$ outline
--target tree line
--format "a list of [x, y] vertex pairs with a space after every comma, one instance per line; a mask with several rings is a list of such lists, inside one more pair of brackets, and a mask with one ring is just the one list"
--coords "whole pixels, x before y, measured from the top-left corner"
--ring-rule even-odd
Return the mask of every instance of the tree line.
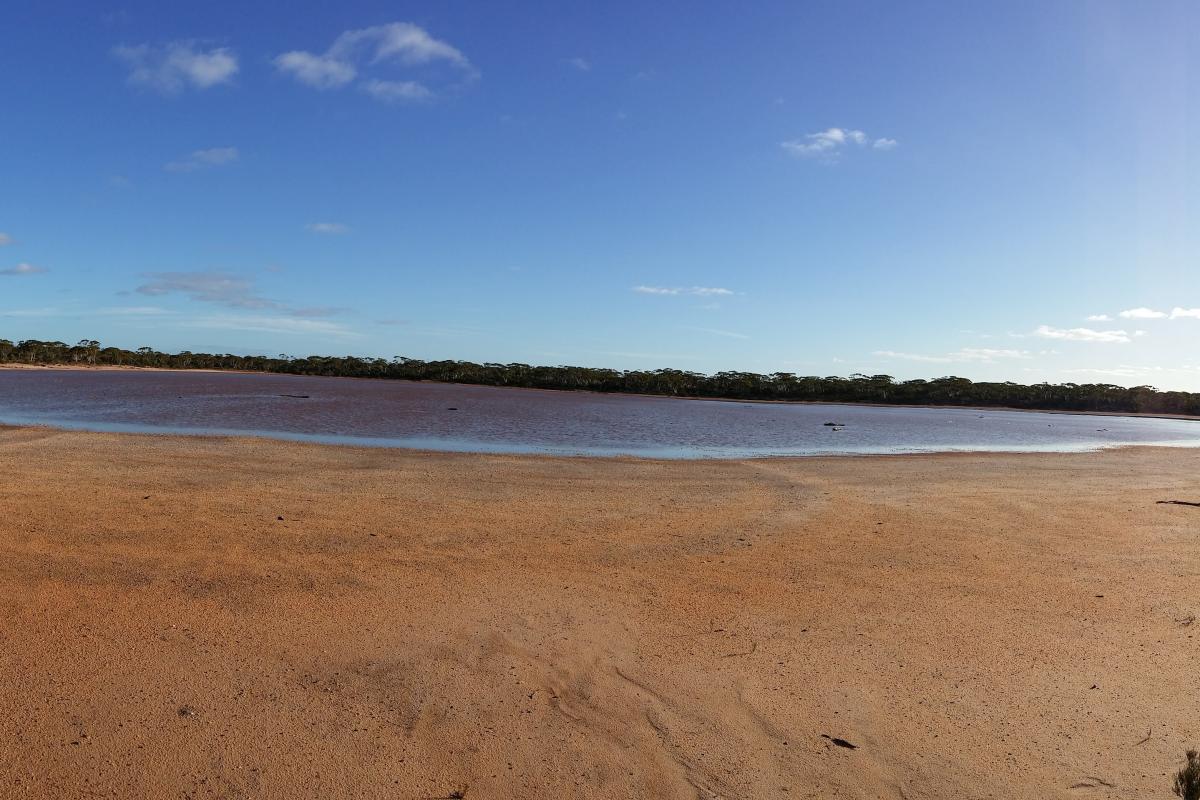
[[786, 372], [766, 374], [730, 371], [707, 374], [673, 369], [619, 370], [571, 366], [536, 366], [520, 363], [477, 363], [453, 360], [428, 361], [398, 356], [391, 359], [319, 356], [302, 357], [160, 352], [146, 346], [135, 350], [103, 346], [96, 340], [83, 340], [74, 345], [53, 341], [24, 340], [16, 343], [0, 338], [0, 363], [43, 365], [100, 365], [162, 368], [233, 370], [302, 375], [411, 380], [529, 388], [748, 400], [809, 401], [956, 406], [988, 406], [1027, 409], [1123, 412], [1200, 415], [1200, 393], [1158, 390], [1149, 386], [1124, 387], [1108, 384], [977, 382], [956, 376], [898, 381], [890, 375], [804, 376]]

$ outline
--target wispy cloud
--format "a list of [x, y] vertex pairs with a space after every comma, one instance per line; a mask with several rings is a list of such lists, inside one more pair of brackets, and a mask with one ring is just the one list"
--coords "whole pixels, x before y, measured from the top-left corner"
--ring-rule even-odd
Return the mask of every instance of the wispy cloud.
[[[478, 72], [462, 52], [446, 42], [436, 39], [420, 27], [410, 23], [397, 22], [342, 32], [325, 52], [319, 53], [297, 50], [279, 54], [273, 62], [279, 71], [312, 88], [323, 90], [342, 88], [353, 82], [364, 68], [377, 69], [387, 65], [412, 67], [440, 63], [449, 65], [468, 77], [478, 77]], [[361, 83], [363, 91], [378, 99], [391, 102], [422, 100], [433, 96], [433, 91], [421, 83], [411, 80], [389, 80], [373, 77]]]
[[0, 246], [5, 246], [13, 244], [13, 238], [8, 234], [0, 231]]
[[122, 45], [113, 49], [114, 56], [126, 64], [130, 71], [127, 79], [130, 84], [143, 86], [168, 94], [176, 94], [186, 87], [204, 89], [230, 82], [239, 70], [237, 55], [228, 48], [201, 49], [194, 41], [177, 41], [158, 47], [147, 44], [132, 46]]
[[1119, 312], [1118, 316], [1124, 319], [1162, 319], [1168, 317], [1168, 313], [1144, 307], [1139, 307]]
[[61, 309], [50, 307], [44, 307], [42, 308], [14, 309], [0, 310], [0, 317], [34, 318], [62, 316], [63, 313]]
[[575, 57], [567, 60], [567, 64], [580, 71], [586, 72], [591, 70], [591, 63], [586, 59], [582, 57]]
[[273, 60], [277, 69], [292, 76], [296, 80], [312, 88], [320, 90], [339, 88], [353, 81], [357, 74], [357, 70], [353, 64], [338, 60], [330, 56], [320, 55], [302, 51], [293, 51], [279, 55]]
[[[1168, 312], [1146, 307], [1140, 307], [1128, 309], [1118, 312], [1117, 316], [1123, 319], [1132, 320], [1156, 320], [1167, 319], [1172, 320], [1188, 318], [1200, 318], [1200, 308], [1185, 308], [1177, 306]], [[1087, 321], [1098, 322], [1114, 321], [1112, 317], [1106, 314], [1097, 314], [1086, 317]]]
[[1012, 349], [978, 348], [963, 348], [956, 351], [939, 355], [918, 354], [885, 350], [874, 351], [873, 355], [880, 357], [892, 359], [931, 363], [964, 363], [979, 362], [988, 363], [1003, 359], [1029, 359], [1033, 355], [1027, 351]]
[[187, 327], [193, 327], [282, 334], [300, 334], [330, 336], [342, 338], [352, 338], [360, 335], [341, 324], [329, 321], [272, 315], [237, 315], [230, 314], [198, 317], [180, 323]]
[[1091, 374], [1113, 378], [1133, 379], [1141, 381], [1164, 377], [1183, 376], [1192, 376], [1200, 374], [1200, 366], [1184, 364], [1179, 366], [1164, 367], [1160, 366], [1139, 366], [1123, 364], [1108, 368], [1074, 368], [1062, 370], [1067, 374]]
[[198, 271], [194, 272], [162, 272], [149, 274], [150, 281], [137, 287], [134, 291], [147, 296], [164, 296], [174, 294], [182, 294], [195, 301], [218, 304], [236, 308], [253, 309], [280, 308], [279, 304], [256, 294], [252, 281], [232, 274], [218, 271]]
[[347, 313], [349, 313], [349, 309], [338, 307], [302, 307], [289, 309], [287, 312], [290, 316], [301, 318], [324, 318], [336, 316]]
[[632, 291], [643, 294], [666, 296], [690, 295], [695, 296], [725, 296], [734, 295], [733, 291], [725, 288], [696, 286], [688, 287], [668, 287], [639, 285], [632, 287]]
[[433, 92], [421, 83], [414, 81], [391, 81], [374, 79], [363, 83], [363, 91], [377, 99], [386, 102], [416, 102], [429, 99], [433, 96]]
[[294, 307], [263, 296], [251, 279], [236, 274], [215, 270], [205, 271], [152, 273], [146, 276], [150, 280], [134, 289], [137, 293], [152, 297], [182, 295], [193, 301], [242, 310], [271, 311], [279, 315], [298, 319], [313, 320], [349, 313], [347, 309], [329, 306], [311, 307]]
[[0, 269], [0, 275], [9, 276], [24, 276], [40, 274], [48, 272], [46, 268], [39, 267], [28, 263], [22, 262], [10, 268]]
[[682, 330], [694, 331], [722, 337], [738, 339], [750, 339], [750, 335], [726, 330], [698, 327], [684, 326]]
[[833, 162], [849, 147], [871, 147], [878, 150], [891, 150], [898, 146], [898, 142], [894, 139], [883, 137], [873, 139], [861, 130], [840, 128], [834, 127], [815, 133], [808, 134], [800, 138], [779, 143], [784, 151], [793, 156], [803, 158], [815, 158]]
[[306, 228], [311, 232], [326, 235], [341, 235], [349, 232], [349, 227], [343, 223], [331, 222], [317, 222], [308, 224]]
[[1103, 343], [1128, 343], [1132, 340], [1130, 334], [1124, 330], [1096, 330], [1088, 328], [1079, 328], [1063, 329], [1041, 324], [1032, 335], [1042, 338], [1069, 341]]
[[111, 307], [98, 309], [94, 312], [96, 315], [111, 316], [154, 317], [171, 315], [176, 312], [161, 308], [152, 306], [127, 306], [125, 307]]
[[189, 172], [230, 163], [237, 160], [239, 156], [238, 148], [233, 147], [218, 147], [194, 151], [180, 160], [169, 162], [163, 168], [171, 172]]

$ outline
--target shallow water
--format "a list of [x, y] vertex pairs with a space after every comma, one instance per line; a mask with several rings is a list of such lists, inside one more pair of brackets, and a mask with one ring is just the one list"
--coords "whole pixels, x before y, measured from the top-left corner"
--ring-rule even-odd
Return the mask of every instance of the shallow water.
[[[225, 373], [63, 370], [0, 370], [0, 423], [123, 432], [256, 435], [318, 442], [458, 451], [704, 458], [971, 451], [1080, 451], [1125, 445], [1200, 446], [1200, 423], [1187, 421], [1001, 411], [708, 401], [377, 380]], [[845, 423], [844, 430], [834, 431], [824, 422]]]

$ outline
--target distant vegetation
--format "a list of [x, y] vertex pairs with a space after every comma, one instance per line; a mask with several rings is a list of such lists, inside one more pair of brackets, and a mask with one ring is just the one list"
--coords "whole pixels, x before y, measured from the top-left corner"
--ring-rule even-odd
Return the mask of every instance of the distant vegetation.
[[417, 360], [398, 356], [390, 360], [343, 357], [309, 356], [304, 358], [205, 354], [192, 352], [164, 353], [145, 347], [133, 351], [104, 346], [90, 339], [75, 344], [29, 340], [15, 343], [0, 338], [0, 363], [133, 366], [178, 369], [240, 370], [305, 375], [414, 380], [532, 388], [752, 400], [808, 401], [955, 406], [988, 406], [1030, 409], [1158, 413], [1200, 415], [1200, 393], [1162, 392], [1148, 386], [1128, 388], [1105, 384], [1020, 384], [1009, 382], [975, 382], [955, 376], [926, 380], [897, 381], [889, 375], [807, 376], [779, 372], [768, 375], [731, 371], [708, 375], [672, 369], [623, 371], [583, 367]]

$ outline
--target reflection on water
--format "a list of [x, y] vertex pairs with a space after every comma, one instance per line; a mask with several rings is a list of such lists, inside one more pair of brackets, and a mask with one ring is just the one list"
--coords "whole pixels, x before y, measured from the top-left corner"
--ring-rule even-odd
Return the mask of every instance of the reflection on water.
[[[1128, 444], [1200, 445], [1200, 424], [1186, 421], [961, 409], [878, 408], [862, 406], [725, 402], [354, 379], [223, 373], [62, 370], [58, 371], [0, 370], [0, 423], [37, 424], [96, 430], [165, 433], [251, 434], [322, 442], [461, 451], [653, 456], [668, 458], [890, 453], [982, 450], [997, 451], [1073, 451]], [[844, 423], [839, 431], [825, 422]]]

